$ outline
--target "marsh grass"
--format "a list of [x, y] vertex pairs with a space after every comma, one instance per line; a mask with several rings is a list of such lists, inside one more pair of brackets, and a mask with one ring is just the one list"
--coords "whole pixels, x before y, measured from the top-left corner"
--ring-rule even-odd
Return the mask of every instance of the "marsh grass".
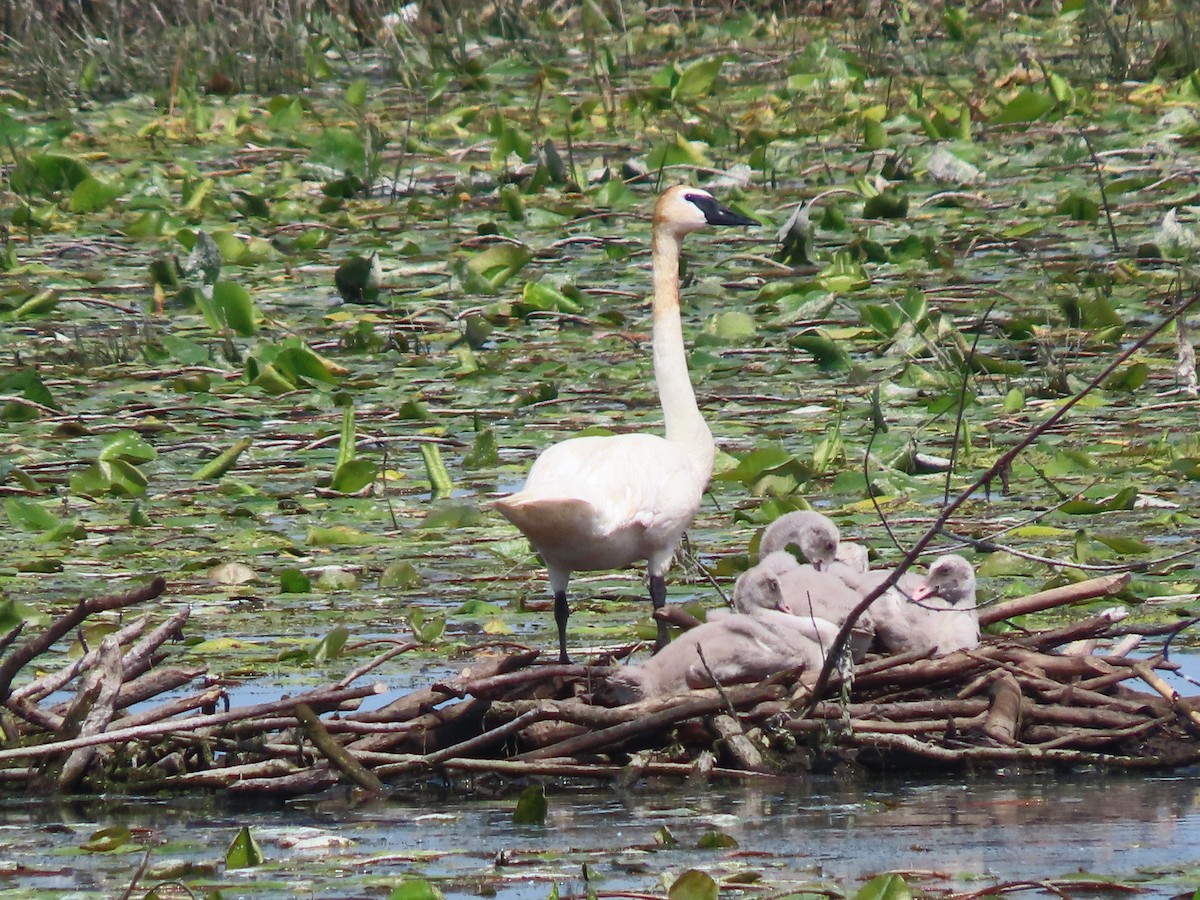
[[107, 96], [139, 91], [187, 88], [222, 93], [245, 90], [263, 92], [304, 84], [326, 73], [321, 64], [330, 48], [344, 55], [377, 41], [383, 27], [383, 15], [398, 4], [371, 0], [139, 0], [124, 3], [72, 0], [33, 4], [20, 0], [0, 1], [0, 53], [9, 61], [10, 80], [49, 99], [78, 95]]

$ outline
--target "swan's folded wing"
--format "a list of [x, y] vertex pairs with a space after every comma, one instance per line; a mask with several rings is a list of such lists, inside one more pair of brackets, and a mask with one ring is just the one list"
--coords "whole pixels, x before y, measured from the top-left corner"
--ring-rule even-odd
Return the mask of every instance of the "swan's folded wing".
[[579, 541], [595, 536], [596, 511], [590, 501], [568, 497], [540, 497], [522, 492], [497, 501], [495, 505], [498, 511], [521, 530], [535, 546], [560, 540], [566, 535], [575, 535]]
[[[600, 535], [632, 527], [654, 530], [662, 523], [673, 524], [684, 518], [686, 527], [698, 506], [704, 485], [699, 483], [681, 451], [660, 437], [649, 435], [624, 435], [572, 439], [550, 447], [536, 460], [522, 491], [510, 498], [523, 504], [533, 501], [582, 501], [590, 505], [594, 531]], [[567, 517], [578, 515], [582, 508], [574, 507]]]

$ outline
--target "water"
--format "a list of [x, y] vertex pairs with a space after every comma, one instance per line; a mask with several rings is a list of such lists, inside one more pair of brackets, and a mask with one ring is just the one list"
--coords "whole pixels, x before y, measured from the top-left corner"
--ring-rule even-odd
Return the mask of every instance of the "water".
[[[702, 868], [719, 880], [758, 878], [770, 893], [825, 887], [853, 891], [875, 873], [898, 870], [929, 889], [980, 889], [1000, 882], [1068, 878], [1085, 871], [1140, 883], [1149, 898], [1166, 898], [1196, 890], [1200, 869], [1200, 770], [1168, 775], [986, 773], [964, 779], [874, 777], [845, 781], [826, 775], [789, 787], [642, 785], [629, 790], [552, 791], [545, 827], [512, 826], [512, 796], [484, 800], [440, 793], [355, 807], [340, 799], [239, 803], [200, 798], [133, 798], [72, 804], [7, 798], [0, 806], [0, 855], [14, 864], [0, 869], [0, 889], [22, 889], [6, 895], [108, 896], [129, 883], [145, 848], [153, 848], [147, 890], [171, 859], [194, 868], [183, 876], [193, 887], [219, 885], [225, 897], [384, 896], [400, 879], [418, 874], [435, 879], [448, 898], [494, 894], [505, 900], [543, 900], [556, 883], [563, 895], [587, 890], [581, 874], [586, 863], [598, 891], [662, 892], [665, 879], [691, 868]], [[241, 826], [248, 824], [266, 855], [266, 866], [238, 873], [221, 871], [224, 851]], [[80, 854], [78, 847], [98, 828], [116, 825], [132, 828], [135, 852]], [[737, 840], [737, 849], [697, 850], [701, 835], [715, 829]], [[665, 827], [678, 843], [674, 848], [655, 847]]]

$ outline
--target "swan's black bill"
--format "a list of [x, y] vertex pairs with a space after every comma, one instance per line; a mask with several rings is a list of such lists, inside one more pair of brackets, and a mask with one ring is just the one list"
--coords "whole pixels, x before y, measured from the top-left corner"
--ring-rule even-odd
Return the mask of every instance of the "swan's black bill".
[[759, 221], [736, 212], [721, 204], [711, 197], [697, 194], [687, 194], [686, 198], [703, 212], [709, 225], [735, 225], [748, 226], [761, 224]]

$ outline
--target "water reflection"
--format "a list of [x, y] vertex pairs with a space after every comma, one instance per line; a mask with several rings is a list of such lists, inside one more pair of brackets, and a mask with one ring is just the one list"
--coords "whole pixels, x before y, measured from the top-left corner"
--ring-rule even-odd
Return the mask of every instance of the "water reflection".
[[[439, 796], [353, 808], [341, 799], [285, 804], [235, 804], [198, 799], [142, 799], [72, 804], [7, 800], [0, 804], [0, 837], [13, 868], [0, 868], [0, 887], [77, 892], [77, 896], [111, 896], [115, 886], [126, 886], [141, 854], [77, 854], [77, 849], [97, 827], [126, 825], [142, 847], [155, 847], [151, 865], [173, 857], [200, 867], [190, 877], [224, 885], [225, 896], [277, 897], [358, 895], [367, 881], [377, 885], [418, 873], [438, 878], [448, 897], [494, 892], [506, 900], [543, 900], [555, 882], [565, 894], [587, 890], [581, 874], [585, 863], [598, 891], [662, 892], [664, 877], [698, 866], [720, 879], [757, 877], [769, 893], [824, 886], [853, 891], [866, 877], [885, 870], [920, 872], [913, 878], [930, 889], [979, 888], [997, 881], [1064, 877], [1085, 871], [1143, 881], [1147, 897], [1166, 898], [1196, 887], [1186, 882], [1200, 871], [1200, 771], [1166, 776], [1130, 776], [1097, 773], [980, 775], [959, 780], [876, 777], [866, 780], [815, 779], [783, 790], [741, 787], [640, 787], [626, 791], [553, 791], [545, 828], [513, 827], [510, 798], [488, 801]], [[240, 826], [249, 824], [269, 859], [266, 868], [238, 875], [222, 873], [218, 863]], [[711, 829], [736, 838], [738, 849], [699, 850], [696, 843]], [[655, 847], [665, 827], [678, 843], [673, 848]]]

